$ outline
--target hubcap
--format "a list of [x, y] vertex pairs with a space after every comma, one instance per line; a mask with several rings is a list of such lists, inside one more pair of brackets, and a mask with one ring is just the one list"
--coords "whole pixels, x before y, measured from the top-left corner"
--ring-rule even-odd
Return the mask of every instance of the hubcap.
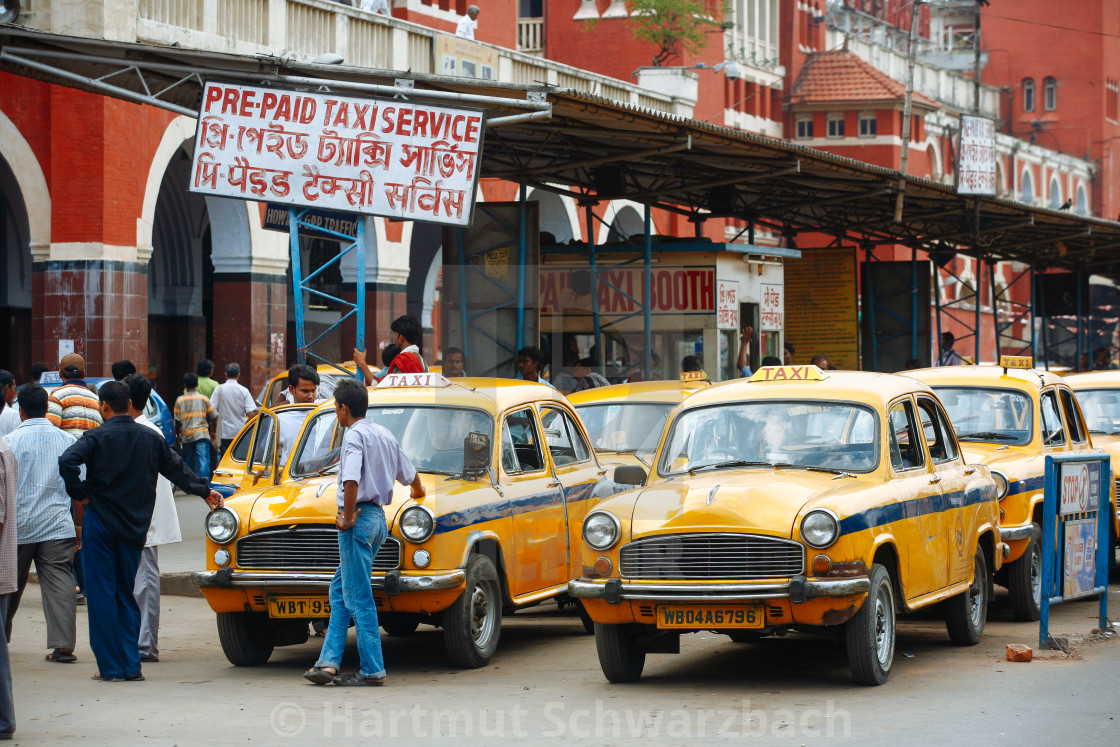
[[1033, 601], [1036, 606], [1039, 606], [1041, 601], [1042, 582], [1041, 573], [1041, 554], [1036, 550], [1031, 554], [1030, 561], [1030, 578]]
[[884, 591], [880, 591], [876, 596], [875, 605], [875, 617], [876, 655], [881, 665], [885, 667], [890, 665], [893, 634], [893, 623], [889, 599]]
[[977, 567], [974, 573], [974, 581], [969, 590], [969, 611], [970, 621], [974, 629], [979, 629], [981, 622], [983, 609], [985, 602], [985, 591], [986, 587], [985, 580], [980, 577], [979, 568]]
[[472, 591], [470, 607], [470, 616], [471, 632], [475, 645], [479, 648], [485, 648], [489, 641], [494, 629], [494, 612], [489, 594], [483, 584], [478, 584]]

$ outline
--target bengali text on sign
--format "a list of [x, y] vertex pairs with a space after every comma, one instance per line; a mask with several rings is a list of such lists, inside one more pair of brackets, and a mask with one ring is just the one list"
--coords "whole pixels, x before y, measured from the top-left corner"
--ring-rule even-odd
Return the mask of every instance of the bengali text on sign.
[[210, 81], [205, 86], [197, 130], [190, 190], [202, 194], [465, 226], [471, 221], [485, 116], [478, 110], [417, 104], [402, 101], [238, 85]]

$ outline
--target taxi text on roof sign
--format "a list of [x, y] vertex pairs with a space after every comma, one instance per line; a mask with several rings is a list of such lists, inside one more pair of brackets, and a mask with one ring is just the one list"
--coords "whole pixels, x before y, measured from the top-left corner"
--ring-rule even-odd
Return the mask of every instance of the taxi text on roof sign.
[[709, 379], [705, 371], [689, 371], [687, 372], [682, 372], [680, 376], [680, 382], [689, 382], [706, 381]]
[[388, 374], [378, 383], [377, 388], [422, 387], [446, 387], [451, 385], [450, 380], [438, 373], [401, 373], [399, 374]]
[[1005, 369], [1029, 369], [1033, 368], [1033, 358], [1029, 356], [1001, 356], [999, 366]]
[[819, 381], [825, 378], [824, 372], [815, 365], [800, 365], [796, 366], [781, 366], [765, 367], [760, 369], [752, 375], [748, 381], [753, 382], [780, 381]]

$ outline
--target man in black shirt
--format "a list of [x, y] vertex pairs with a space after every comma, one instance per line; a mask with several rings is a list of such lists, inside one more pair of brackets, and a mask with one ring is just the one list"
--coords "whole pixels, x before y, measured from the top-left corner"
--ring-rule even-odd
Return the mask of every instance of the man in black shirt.
[[[103, 425], [87, 432], [59, 457], [59, 470], [69, 496], [86, 507], [82, 543], [91, 645], [100, 671], [93, 678], [104, 681], [143, 680], [139, 658], [139, 612], [133, 593], [134, 581], [153, 511], [159, 473], [185, 491], [205, 498], [212, 509], [222, 506], [222, 497], [185, 466], [180, 457], [171, 450], [160, 434], [134, 421], [128, 414], [129, 387], [121, 382], [105, 382], [98, 392]], [[80, 480], [79, 466], [86, 465], [86, 480]]]

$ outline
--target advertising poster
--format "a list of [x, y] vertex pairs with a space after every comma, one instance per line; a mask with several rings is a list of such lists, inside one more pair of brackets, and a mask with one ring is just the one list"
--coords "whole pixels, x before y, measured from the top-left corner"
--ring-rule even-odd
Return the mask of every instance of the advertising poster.
[[786, 298], [784, 309], [785, 340], [796, 347], [795, 363], [808, 363], [817, 352], [828, 356], [833, 366], [840, 369], [859, 370], [859, 342], [856, 257], [854, 248], [807, 250], [802, 259], [785, 259], [784, 291]]
[[1098, 510], [1101, 489], [1100, 482], [1100, 473], [1101, 467], [1099, 462], [1076, 462], [1060, 464], [1059, 483], [1060, 509], [1059, 514], [1063, 516], [1078, 513]]
[[497, 56], [495, 48], [452, 35], [437, 34], [435, 38], [435, 69], [439, 74], [488, 80], [496, 79]]
[[1064, 525], [1064, 548], [1063, 587], [1062, 596], [1066, 599], [1091, 594], [1095, 587], [1096, 565], [1096, 541], [1097, 523], [1095, 519], [1069, 520]]

